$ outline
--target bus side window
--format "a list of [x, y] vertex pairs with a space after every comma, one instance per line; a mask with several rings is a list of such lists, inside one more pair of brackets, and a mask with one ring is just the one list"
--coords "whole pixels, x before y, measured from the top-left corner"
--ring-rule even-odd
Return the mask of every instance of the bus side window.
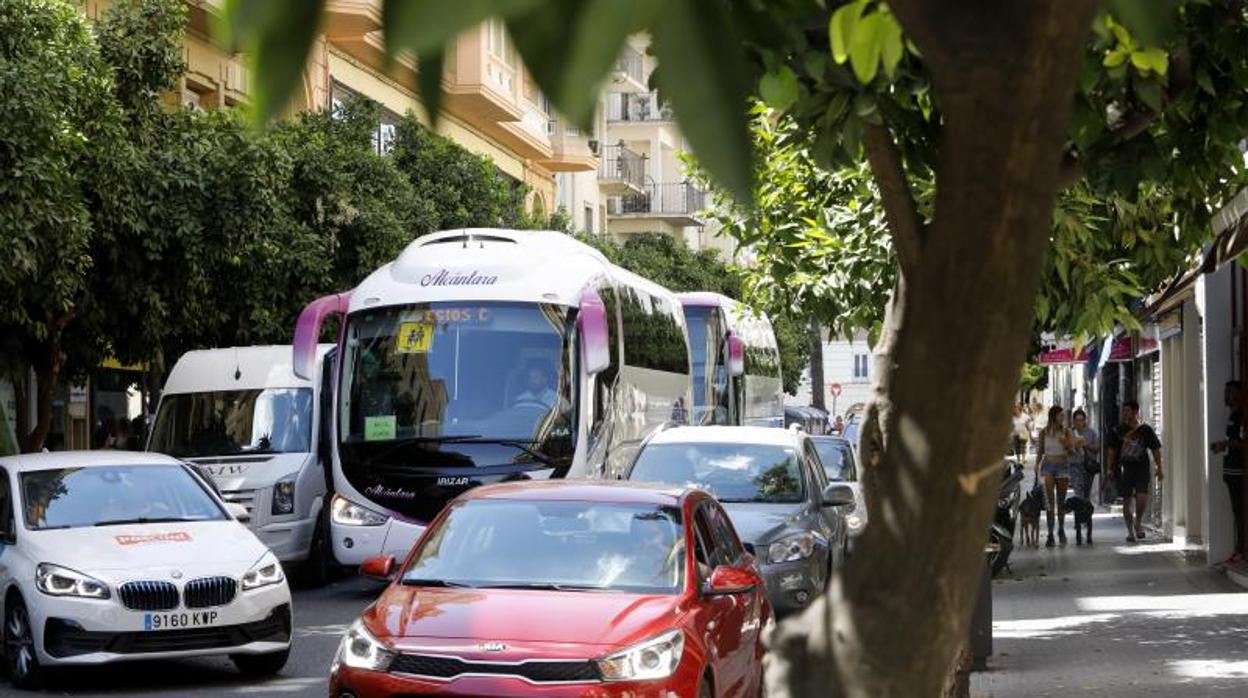
[[619, 364], [619, 305], [615, 290], [612, 286], [606, 285], [597, 289], [606, 311], [608, 330], [608, 338], [610, 361], [609, 366], [594, 377], [594, 388], [593, 419], [590, 430], [591, 437], [596, 436], [606, 418], [611, 392], [615, 385]]

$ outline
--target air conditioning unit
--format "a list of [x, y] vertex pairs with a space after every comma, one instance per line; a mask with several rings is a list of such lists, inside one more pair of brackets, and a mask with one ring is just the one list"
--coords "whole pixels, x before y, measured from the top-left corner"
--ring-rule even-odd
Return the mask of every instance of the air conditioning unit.
[[600, 143], [598, 139], [589, 139], [588, 142], [589, 150], [597, 156], [599, 152]]

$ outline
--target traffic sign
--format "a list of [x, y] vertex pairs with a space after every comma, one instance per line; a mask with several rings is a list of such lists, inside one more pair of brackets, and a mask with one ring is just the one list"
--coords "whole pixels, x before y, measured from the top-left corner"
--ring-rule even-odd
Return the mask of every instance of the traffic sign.
[[829, 392], [834, 398], [839, 396], [842, 392], [842, 388], [841, 384], [835, 382], [828, 385]]

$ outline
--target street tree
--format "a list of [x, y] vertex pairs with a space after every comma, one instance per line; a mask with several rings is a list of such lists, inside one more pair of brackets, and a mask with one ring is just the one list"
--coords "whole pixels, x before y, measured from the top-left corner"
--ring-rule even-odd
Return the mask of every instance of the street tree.
[[[819, 150], [870, 166], [898, 262], [898, 277], [877, 342], [876, 394], [863, 429], [867, 493], [877, 508], [858, 558], [805, 615], [781, 626], [769, 683], [779, 694], [925, 697], [941, 692], [966, 634], [969, 612], [982, 564], [982, 536], [994, 499], [1011, 399], [1029, 343], [1059, 189], [1086, 183], [1099, 198], [1109, 186], [1131, 201], [1148, 181], [1169, 187], [1179, 235], [1197, 235], [1222, 194], [1244, 126], [1245, 18], [1239, 2], [1113, 2], [1109, 16], [1092, 0], [945, 1], [728, 3], [700, 0], [632, 3], [518, 0], [449, 4], [388, 0], [384, 6], [388, 52], [413, 51], [425, 68], [423, 96], [436, 114], [444, 48], [459, 32], [492, 15], [502, 16], [538, 85], [570, 120], [588, 126], [598, 88], [629, 32], [649, 30], [660, 66], [657, 78], [700, 161], [731, 194], [749, 201], [753, 187], [745, 96], [757, 90], [815, 132]], [[304, 59], [324, 3], [286, 0], [264, 14], [233, 3], [233, 36], [259, 58], [284, 57], [260, 73], [268, 111], [280, 108]], [[929, 216], [919, 210], [918, 183], [932, 184]]]

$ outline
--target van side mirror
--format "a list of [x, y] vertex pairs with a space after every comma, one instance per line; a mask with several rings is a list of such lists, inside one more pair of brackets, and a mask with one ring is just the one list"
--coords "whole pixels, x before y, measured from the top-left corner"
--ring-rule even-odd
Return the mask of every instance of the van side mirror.
[[848, 485], [837, 482], [829, 484], [823, 491], [822, 496], [822, 502], [823, 506], [834, 506], [832, 507], [846, 506], [854, 503], [855, 499], [853, 489]]
[[395, 563], [395, 558], [391, 555], [378, 555], [366, 559], [361, 565], [359, 571], [362, 576], [380, 580], [389, 580], [394, 571]]
[[594, 375], [606, 369], [610, 364], [610, 353], [608, 324], [609, 320], [604, 303], [598, 293], [590, 288], [582, 292], [577, 319], [578, 328], [581, 340], [581, 360], [587, 374]]
[[719, 596], [743, 594], [751, 592], [761, 585], [762, 581], [756, 571], [750, 567], [725, 565], [720, 565], [714, 569], [703, 590], [703, 596]]
[[351, 292], [346, 292], [318, 298], [307, 305], [301, 312], [296, 323], [293, 342], [293, 361], [292, 370], [296, 376], [307, 380], [313, 379], [320, 333], [326, 319], [334, 315], [345, 316], [349, 307]]
[[728, 359], [727, 363], [729, 374], [735, 377], [743, 376], [745, 369], [745, 345], [743, 340], [736, 334], [729, 334], [727, 342]]

